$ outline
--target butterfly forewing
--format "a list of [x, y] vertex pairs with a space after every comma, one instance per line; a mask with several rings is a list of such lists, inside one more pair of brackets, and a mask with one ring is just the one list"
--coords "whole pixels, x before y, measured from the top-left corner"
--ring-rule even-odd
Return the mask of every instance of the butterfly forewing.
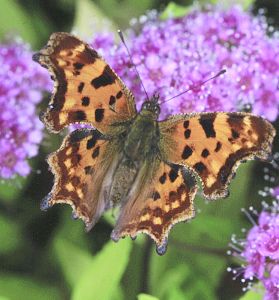
[[170, 162], [185, 165], [198, 174], [202, 181], [204, 195], [208, 198], [212, 198], [225, 197], [228, 192], [228, 185], [237, 167], [242, 160], [258, 158], [266, 160], [271, 152], [271, 144], [275, 135], [275, 131], [270, 123], [259, 117], [246, 113], [202, 113], [190, 115], [180, 115], [174, 116], [165, 121], [161, 122], [159, 126], [161, 134], [160, 149], [163, 159]]
[[41, 116], [47, 128], [55, 132], [59, 131], [71, 123], [81, 122], [91, 124], [103, 133], [111, 133], [115, 128], [110, 126], [116, 122], [123, 122], [130, 119], [136, 114], [136, 110], [133, 96], [131, 92], [127, 89], [119, 78], [102, 58], [98, 54], [98, 53], [76, 37], [66, 33], [56, 33], [52, 34], [46, 47], [34, 55], [33, 59], [49, 70], [55, 82], [55, 90], [49, 106], [46, 112]]

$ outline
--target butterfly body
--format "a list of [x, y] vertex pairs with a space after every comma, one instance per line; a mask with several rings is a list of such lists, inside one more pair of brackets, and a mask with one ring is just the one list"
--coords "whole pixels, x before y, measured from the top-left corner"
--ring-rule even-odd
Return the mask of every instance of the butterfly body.
[[158, 118], [158, 114], [156, 110], [158, 104], [150, 105], [150, 100], [143, 103], [141, 111], [137, 114], [132, 124], [129, 129], [125, 142], [124, 148], [123, 150], [127, 157], [127, 159], [131, 159], [133, 161], [137, 161], [149, 158], [158, 154], [159, 148], [159, 130], [157, 118]]
[[112, 163], [106, 175], [109, 179], [105, 179], [102, 185], [102, 189], [103, 197], [107, 199], [105, 202], [110, 203], [108, 207], [113, 207], [121, 203], [125, 203], [125, 200], [135, 181], [140, 172], [140, 169], [160, 156], [159, 149], [159, 129], [157, 120], [159, 111], [158, 98], [154, 96], [151, 100], [143, 103], [142, 108], [139, 113], [137, 113], [134, 119], [120, 124], [111, 124], [115, 127], [115, 131], [111, 131], [109, 136], [103, 135], [101, 139], [114, 141], [116, 146], [111, 145], [114, 150], [114, 154], [116, 163]]
[[71, 205], [75, 216], [82, 219], [89, 231], [106, 210], [115, 206], [120, 206], [119, 215], [110, 238], [116, 241], [127, 235], [133, 238], [139, 233], [146, 233], [155, 241], [158, 253], [163, 254], [166, 249], [168, 234], [174, 224], [194, 218], [194, 199], [198, 188], [197, 179], [201, 182], [204, 198], [215, 199], [227, 196], [229, 184], [242, 160], [250, 160], [256, 158], [267, 160], [271, 152], [271, 145], [275, 135], [275, 130], [269, 122], [260, 117], [247, 113], [196, 113], [171, 116], [165, 120], [159, 121], [160, 106], [158, 95], [143, 103], [141, 110], [137, 112], [133, 95], [125, 86], [121, 80], [100, 56], [88, 45], [72, 35], [65, 33], [54, 33], [46, 46], [32, 58], [48, 69], [55, 81], [54, 91], [48, 108], [41, 118], [50, 131], [58, 132], [71, 123], [87, 123], [96, 129], [80, 129], [73, 132], [65, 138], [60, 148], [48, 157], [48, 162], [56, 178], [52, 190], [43, 202], [43, 209], [58, 203], [66, 203]]

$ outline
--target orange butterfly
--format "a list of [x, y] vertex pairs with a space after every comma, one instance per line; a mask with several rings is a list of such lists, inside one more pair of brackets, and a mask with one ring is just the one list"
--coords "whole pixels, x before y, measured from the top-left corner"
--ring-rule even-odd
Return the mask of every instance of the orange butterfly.
[[48, 162], [55, 177], [53, 189], [43, 201], [41, 209], [45, 209], [57, 203], [66, 203], [71, 205], [75, 216], [85, 222], [87, 231], [91, 229], [105, 211], [120, 204], [120, 212], [111, 238], [116, 241], [127, 234], [133, 238], [140, 232], [146, 233], [155, 241], [158, 253], [163, 254], [166, 250], [167, 240], [170, 229], [175, 223], [193, 218], [195, 214], [193, 201], [198, 188], [196, 178], [201, 179], [204, 197], [210, 200], [228, 196], [228, 186], [241, 160], [258, 158], [266, 160], [271, 152], [271, 146], [275, 133], [273, 126], [266, 120], [248, 113], [202, 113], [174, 115], [163, 121], [158, 121], [160, 110], [159, 99], [156, 95], [143, 103], [141, 110], [137, 112], [133, 94], [102, 58], [88, 45], [72, 35], [65, 33], [53, 33], [46, 47], [32, 58], [48, 69], [55, 81], [55, 88], [48, 109], [42, 116], [42, 121], [51, 132], [58, 132], [71, 123], [84, 123], [92, 125], [93, 129], [78, 129], [64, 139], [62, 146], [48, 157]]

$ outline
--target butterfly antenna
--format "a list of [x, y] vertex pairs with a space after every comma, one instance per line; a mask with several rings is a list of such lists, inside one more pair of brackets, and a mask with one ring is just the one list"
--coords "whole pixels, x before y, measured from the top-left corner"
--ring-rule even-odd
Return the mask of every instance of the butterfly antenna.
[[136, 65], [134, 63], [128, 47], [127, 47], [123, 34], [121, 30], [118, 30], [118, 33], [120, 38], [126, 49], [130, 59], [130, 61], [134, 68], [136, 72], [141, 84], [144, 91], [146, 95], [148, 100], [149, 100], [149, 97], [147, 92], [144, 86], [138, 71]]
[[162, 104], [169, 101], [186, 93], [187, 92], [192, 90], [196, 88], [201, 86], [207, 82], [218, 77], [226, 72], [226, 70], [224, 69], [222, 70], [212, 77], [207, 79], [207, 80], [204, 81], [197, 85], [194, 85], [190, 88], [170, 98], [160, 103], [161, 104]]

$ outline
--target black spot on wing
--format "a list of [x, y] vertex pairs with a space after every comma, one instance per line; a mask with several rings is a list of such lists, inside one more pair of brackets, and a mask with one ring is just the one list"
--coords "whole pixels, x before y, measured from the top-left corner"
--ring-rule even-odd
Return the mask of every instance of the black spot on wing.
[[221, 149], [222, 145], [221, 142], [218, 141], [216, 144], [216, 146], [214, 151], [217, 152]]
[[82, 105], [84, 106], [88, 106], [90, 102], [90, 98], [86, 96], [85, 95], [82, 99]]
[[199, 119], [199, 122], [203, 129], [207, 138], [212, 137], [216, 137], [216, 133], [214, 127], [214, 121], [216, 117], [216, 114], [212, 114], [214, 113], [210, 114], [201, 115]]
[[208, 149], [205, 148], [205, 150], [204, 148], [201, 154], [202, 157], [204, 158], [208, 157], [210, 153], [209, 153]]
[[122, 97], [123, 93], [124, 92], [120, 91], [116, 94], [116, 98], [119, 99]]
[[95, 110], [95, 118], [96, 122], [101, 122], [103, 120], [104, 116], [104, 109], [101, 109], [99, 108]]
[[158, 191], [155, 191], [153, 195], [153, 197], [154, 201], [155, 201], [161, 198], [161, 197]]
[[86, 120], [86, 113], [84, 111], [80, 110], [73, 112], [72, 118], [78, 121], [82, 121]]
[[89, 150], [93, 148], [96, 144], [97, 140], [97, 138], [93, 137], [87, 141], [86, 149], [87, 148]]
[[190, 129], [186, 129], [184, 133], [185, 140], [186, 139], [188, 139], [189, 138], [191, 134], [191, 130]]
[[183, 125], [186, 130], [189, 126], [189, 120], [185, 120], [183, 124]]
[[91, 85], [96, 89], [97, 89], [101, 87], [106, 87], [104, 86], [110, 85], [114, 83], [116, 79], [116, 77], [113, 73], [109, 66], [106, 66], [104, 69], [103, 73], [100, 76], [93, 79], [92, 78]]
[[160, 176], [159, 180], [161, 184], [164, 184], [166, 180], [166, 173], [165, 173], [161, 176]]
[[239, 136], [239, 134], [236, 130], [232, 129], [232, 137], [233, 139], [237, 139]]
[[177, 179], [178, 175], [178, 170], [176, 170], [172, 168], [169, 173], [169, 178], [171, 182], [173, 182]]
[[238, 137], [239, 139], [239, 134], [235, 129], [231, 129], [231, 137], [228, 138], [228, 141], [232, 143], [234, 143], [234, 139], [235, 141]]
[[113, 96], [110, 96], [109, 105], [112, 106], [115, 104], [116, 100], [117, 99]]
[[188, 145], [186, 145], [183, 151], [182, 155], [182, 159], [186, 159], [190, 157], [192, 155], [193, 151]]
[[78, 86], [78, 92], [81, 93], [82, 93], [84, 86], [85, 85], [84, 82], [80, 82]]
[[206, 166], [201, 162], [199, 162], [197, 163], [193, 166], [195, 170], [199, 173], [201, 173], [206, 170]]
[[93, 167], [91, 166], [86, 166], [84, 169], [85, 174], [88, 175], [93, 173]]
[[84, 64], [82, 63], [77, 62], [73, 64], [73, 65], [76, 70], [81, 70], [83, 68]]
[[94, 150], [92, 154], [92, 158], [94, 159], [99, 156], [100, 147], [98, 145]]

